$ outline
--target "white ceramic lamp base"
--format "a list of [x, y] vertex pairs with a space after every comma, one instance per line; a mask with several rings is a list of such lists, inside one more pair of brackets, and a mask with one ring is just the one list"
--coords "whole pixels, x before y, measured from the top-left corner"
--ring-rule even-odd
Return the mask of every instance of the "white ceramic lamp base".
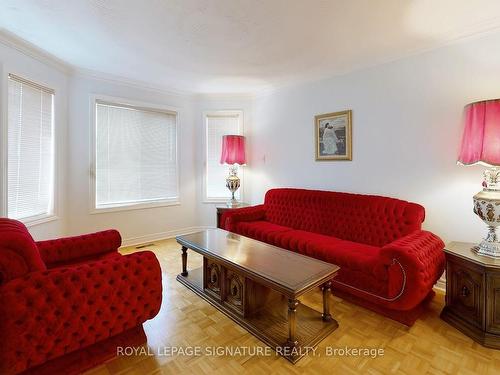
[[480, 255], [497, 258], [500, 258], [500, 244], [496, 231], [497, 227], [500, 226], [500, 192], [498, 184], [499, 170], [497, 169], [490, 169], [485, 172], [485, 181], [486, 187], [480, 192], [473, 197], [474, 205], [474, 211], [488, 226], [489, 230], [485, 239], [477, 246], [473, 248], [473, 251]]
[[239, 204], [238, 200], [234, 197], [236, 192], [240, 186], [240, 179], [237, 175], [237, 170], [238, 170], [237, 166], [233, 165], [229, 167], [229, 174], [227, 178], [226, 179], [226, 186], [229, 190], [230, 191], [232, 196], [231, 200], [227, 202], [227, 206], [230, 207], [235, 207], [239, 205]]

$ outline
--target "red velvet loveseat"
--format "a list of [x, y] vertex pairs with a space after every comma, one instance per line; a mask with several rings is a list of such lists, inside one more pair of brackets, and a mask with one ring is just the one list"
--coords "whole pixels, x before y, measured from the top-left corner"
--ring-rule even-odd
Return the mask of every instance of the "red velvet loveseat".
[[420, 229], [424, 218], [424, 208], [417, 204], [386, 197], [322, 191], [284, 188], [268, 190], [262, 205], [226, 211], [221, 220], [221, 228], [290, 250], [339, 265], [340, 271], [332, 283], [335, 294], [411, 326], [420, 314], [425, 303], [434, 295], [433, 286], [444, 271], [444, 244], [440, 238], [430, 232]]
[[141, 324], [159, 312], [162, 296], [161, 270], [158, 261], [152, 252], [145, 251], [123, 256], [117, 251], [121, 243], [120, 234], [114, 230], [63, 239], [35, 242], [23, 224], [14, 220], [0, 218], [0, 374], [13, 374], [25, 371], [35, 374], [75, 374], [117, 354], [116, 346], [140, 345], [147, 341]]

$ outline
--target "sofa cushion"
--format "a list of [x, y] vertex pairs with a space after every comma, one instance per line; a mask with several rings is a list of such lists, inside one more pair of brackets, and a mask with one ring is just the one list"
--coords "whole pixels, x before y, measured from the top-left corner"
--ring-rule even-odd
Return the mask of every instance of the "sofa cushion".
[[273, 244], [280, 247], [284, 248], [334, 264], [338, 265], [342, 268], [366, 272], [374, 275], [381, 276], [378, 269], [380, 264], [380, 248], [373, 246], [342, 240], [334, 237], [298, 230], [292, 230], [277, 234], [274, 239]]
[[274, 239], [276, 235], [282, 232], [291, 231], [292, 229], [287, 227], [278, 225], [265, 221], [254, 221], [250, 222], [238, 222], [236, 226], [236, 233], [255, 239], [261, 241], [269, 243], [274, 243]]
[[335, 281], [348, 284], [361, 289], [382, 295], [387, 295], [388, 268], [383, 264], [380, 255], [381, 248], [373, 246], [343, 240], [333, 237], [305, 231], [297, 230], [263, 221], [254, 222], [242, 222], [237, 224], [237, 233], [295, 252], [338, 265], [340, 269]]
[[340, 269], [334, 281], [339, 282], [374, 293], [381, 295], [387, 295], [388, 268], [382, 262], [380, 255], [381, 248], [373, 246], [342, 240], [337, 238], [299, 230], [291, 230], [273, 233], [270, 243], [274, 245], [340, 266]]

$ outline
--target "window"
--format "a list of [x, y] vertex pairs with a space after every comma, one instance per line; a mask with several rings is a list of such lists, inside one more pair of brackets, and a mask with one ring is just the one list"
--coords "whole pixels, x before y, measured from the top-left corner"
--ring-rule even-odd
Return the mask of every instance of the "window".
[[54, 207], [54, 91], [9, 73], [8, 79], [7, 166], [7, 217], [29, 222], [53, 215]]
[[[211, 202], [224, 201], [231, 198], [231, 194], [225, 185], [225, 180], [229, 172], [228, 166], [220, 164], [221, 151], [222, 147], [222, 135], [235, 134], [240, 135], [242, 132], [242, 125], [243, 113], [240, 111], [217, 111], [213, 112], [205, 113], [206, 139], [205, 187], [205, 202]], [[236, 193], [236, 198], [240, 199], [240, 188]], [[239, 178], [243, 180], [240, 168]]]
[[95, 108], [95, 209], [99, 209], [137, 205], [165, 204], [178, 202], [177, 136], [177, 113], [172, 111], [154, 109], [96, 100]]

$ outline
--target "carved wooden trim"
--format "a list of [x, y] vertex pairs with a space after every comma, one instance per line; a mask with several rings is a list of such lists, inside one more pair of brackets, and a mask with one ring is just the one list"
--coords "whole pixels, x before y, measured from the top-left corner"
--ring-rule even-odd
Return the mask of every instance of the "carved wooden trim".
[[224, 269], [220, 264], [206, 258], [204, 260], [204, 266], [205, 270], [204, 275], [204, 288], [209, 292], [213, 294], [218, 298], [223, 299]]

